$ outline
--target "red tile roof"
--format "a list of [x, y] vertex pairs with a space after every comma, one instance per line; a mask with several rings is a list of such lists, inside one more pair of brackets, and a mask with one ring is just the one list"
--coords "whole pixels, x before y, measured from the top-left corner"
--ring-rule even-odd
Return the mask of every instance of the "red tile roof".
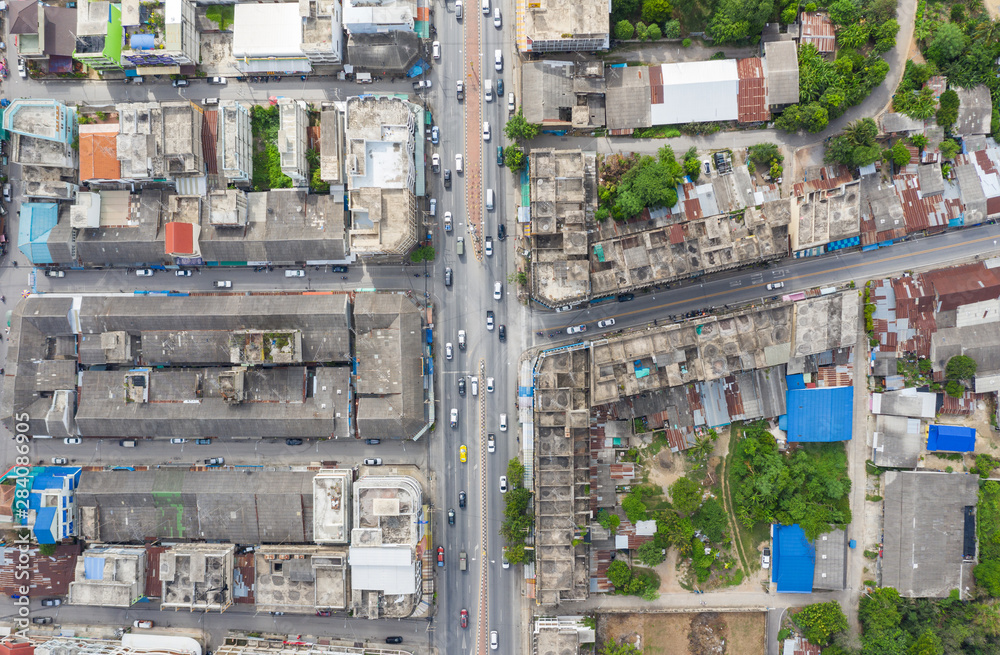
[[737, 60], [737, 69], [739, 81], [738, 96], [738, 122], [745, 123], [767, 121], [771, 118], [767, 103], [765, 78], [761, 58], [747, 58]]
[[682, 224], [678, 223], [670, 226], [670, 244], [677, 245], [683, 243], [684, 239], [684, 229]]
[[203, 156], [206, 166], [208, 174], [213, 175], [218, 175], [218, 159], [216, 146], [218, 137], [218, 110], [205, 110], [202, 125], [202, 138]]
[[833, 24], [826, 13], [812, 12], [801, 12], [800, 17], [801, 24], [800, 31], [800, 45], [809, 44], [815, 45], [820, 53], [831, 53], [835, 51], [836, 41]]
[[830, 189], [839, 187], [853, 180], [853, 176], [850, 170], [841, 165], [835, 167], [831, 166], [825, 167], [820, 171], [820, 177], [793, 184], [793, 191], [795, 196], [801, 197], [813, 191]]
[[166, 224], [165, 239], [165, 253], [168, 255], [186, 255], [191, 254], [194, 250], [194, 236], [193, 225], [189, 223], [175, 222], [170, 222]]
[[117, 157], [117, 135], [118, 129], [115, 124], [113, 131], [79, 131], [80, 182], [85, 182], [91, 180], [115, 180], [120, 178], [120, 163]]

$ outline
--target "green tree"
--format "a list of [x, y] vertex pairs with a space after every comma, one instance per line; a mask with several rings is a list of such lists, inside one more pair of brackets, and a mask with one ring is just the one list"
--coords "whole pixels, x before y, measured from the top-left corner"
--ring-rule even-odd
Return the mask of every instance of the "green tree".
[[939, 107], [936, 118], [937, 125], [944, 127], [947, 131], [957, 120], [958, 111], [960, 103], [960, 100], [956, 92], [951, 88], [941, 94], [939, 101]]
[[993, 471], [997, 467], [997, 462], [991, 455], [984, 453], [976, 454], [976, 468], [979, 472], [980, 477], [984, 479], [989, 478]]
[[895, 144], [886, 151], [887, 155], [887, 159], [889, 159], [898, 167], [904, 166], [910, 162], [911, 155], [903, 140], [897, 140]]
[[792, 616], [793, 620], [802, 630], [805, 637], [813, 644], [823, 646], [828, 645], [832, 636], [847, 629], [848, 625], [847, 618], [836, 600], [824, 603], [817, 603], [806, 606]]
[[911, 645], [907, 655], [944, 655], [944, 648], [941, 640], [933, 630], [928, 627]]
[[865, 23], [853, 23], [842, 28], [837, 34], [837, 42], [841, 47], [858, 48], [866, 44], [869, 38], [870, 26]]
[[38, 549], [39, 555], [44, 556], [51, 556], [55, 555], [56, 551], [56, 544], [39, 544]]
[[428, 245], [429, 246], [422, 246], [415, 249], [410, 255], [411, 260], [415, 263], [426, 261], [432, 261], [435, 257], [435, 250], [433, 247]]
[[670, 20], [665, 22], [663, 29], [663, 37], [669, 39], [675, 39], [680, 38], [681, 30], [680, 22], [677, 20]]
[[777, 145], [764, 142], [749, 147], [749, 157], [757, 164], [762, 167], [769, 166], [772, 161], [778, 161], [779, 163], [783, 161], [783, 157]]
[[850, 0], [837, 0], [829, 5], [829, 17], [836, 25], [841, 26], [851, 25], [857, 21], [858, 17], [858, 7]]
[[717, 45], [746, 41], [751, 38], [759, 36], [764, 25], [772, 13], [774, 5], [772, 0], [719, 0], [716, 6], [709, 25], [709, 32]]
[[642, 11], [641, 16], [643, 21], [649, 25], [665, 21], [670, 15], [672, 11], [672, 6], [668, 0], [644, 0], [642, 6]]
[[642, 651], [633, 644], [626, 642], [616, 643], [610, 642], [603, 643], [600, 651], [600, 655], [642, 655]]
[[615, 26], [615, 37], [619, 40], [628, 40], [633, 38], [635, 31], [634, 26], [627, 20], [624, 19], [617, 22]]
[[523, 115], [522, 108], [519, 107], [517, 113], [510, 117], [505, 125], [504, 132], [508, 139], [515, 141], [521, 141], [530, 140], [536, 137], [539, 130], [538, 126], [527, 122]]
[[975, 566], [974, 573], [977, 585], [986, 590], [989, 595], [995, 597], [1000, 597], [1000, 561], [996, 560], [989, 560]]
[[648, 29], [645, 23], [641, 21], [635, 22], [635, 32], [636, 38], [642, 41], [646, 41], [648, 38]]
[[658, 24], [649, 24], [646, 31], [647, 39], [653, 41], [658, 40], [662, 37], [662, 33], [661, 29]]
[[862, 647], [861, 655], [907, 655], [908, 634], [901, 629], [896, 628], [889, 630], [879, 630], [865, 633]]
[[876, 51], [881, 52], [886, 52], [892, 48], [896, 42], [896, 36], [899, 30], [899, 25], [897, 20], [893, 18], [877, 26], [874, 30], [873, 36], [876, 42]]
[[514, 564], [530, 563], [533, 559], [533, 550], [528, 550], [523, 543], [515, 543], [506, 545], [506, 551], [505, 555], [508, 562]]
[[640, 545], [636, 552], [636, 556], [639, 562], [647, 566], [657, 566], [665, 560], [665, 556], [662, 548], [658, 547], [652, 542], [647, 542]]
[[508, 481], [511, 487], [515, 489], [523, 487], [524, 482], [525, 468], [523, 464], [517, 458], [513, 458], [508, 461], [507, 473]]
[[970, 380], [975, 376], [977, 369], [977, 362], [970, 357], [963, 355], [958, 355], [949, 359], [946, 365], [945, 372], [945, 379]]
[[608, 566], [607, 573], [607, 578], [615, 587], [617, 591], [622, 592], [627, 589], [629, 582], [632, 578], [632, 573], [631, 569], [626, 562], [620, 559], [616, 559]]
[[942, 156], [946, 160], [953, 160], [956, 155], [960, 152], [961, 146], [955, 141], [951, 139], [945, 139], [939, 144], [938, 148]]
[[602, 508], [598, 513], [597, 518], [598, 522], [603, 528], [612, 532], [612, 533], [617, 529], [620, 524], [620, 517], [616, 514], [609, 512]]
[[948, 380], [945, 385], [945, 391], [949, 397], [960, 398], [965, 392], [965, 386], [960, 382], [956, 380]]
[[943, 23], [937, 29], [926, 51], [927, 57], [939, 65], [943, 66], [959, 57], [968, 45], [968, 39], [959, 25], [952, 23]]
[[691, 518], [691, 524], [702, 532], [714, 543], [722, 543], [728, 528], [728, 517], [721, 503], [716, 498], [709, 498], [702, 504]]
[[691, 520], [680, 516], [675, 512], [665, 512], [661, 518], [657, 519], [657, 532], [653, 541], [661, 548], [675, 547], [682, 556], [690, 555], [694, 530]]
[[871, 590], [860, 598], [858, 617], [865, 631], [887, 631], [895, 629], [899, 626], [901, 618], [899, 611], [901, 600], [898, 592], [893, 587], [884, 587]]
[[670, 485], [669, 490], [672, 504], [675, 510], [684, 515], [690, 515], [698, 508], [701, 503], [701, 488], [699, 484], [693, 480], [685, 476], [680, 478]]
[[642, 501], [640, 496], [632, 492], [625, 496], [621, 502], [621, 507], [625, 512], [628, 519], [633, 525], [640, 521], [647, 520], [647, 510], [646, 506]]
[[504, 149], [504, 162], [508, 169], [514, 172], [518, 171], [524, 168], [526, 156], [523, 149], [516, 146], [509, 146]]

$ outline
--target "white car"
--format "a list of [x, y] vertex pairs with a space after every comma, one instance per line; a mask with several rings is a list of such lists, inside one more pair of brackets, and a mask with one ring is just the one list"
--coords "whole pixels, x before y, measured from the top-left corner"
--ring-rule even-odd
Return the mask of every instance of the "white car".
[[503, 432], [507, 431], [507, 417], [506, 413], [501, 413], [499, 419], [499, 429]]
[[452, 213], [449, 211], [445, 212], [444, 219], [444, 227], [446, 232], [452, 232]]
[[767, 284], [767, 290], [775, 290], [783, 288], [786, 284], [782, 281]]
[[473, 396], [478, 396], [478, 377], [471, 377], [471, 392]]
[[485, 256], [493, 256], [493, 241], [492, 236], [487, 236], [485, 239]]
[[46, 277], [61, 278], [65, 277], [65, 271], [59, 270], [46, 270], [45, 273]]
[[220, 280], [212, 282], [215, 288], [232, 288], [232, 281], [228, 280]]
[[491, 129], [489, 123], [484, 121], [483, 126], [482, 136], [484, 141], [489, 141], [491, 137]]
[[507, 558], [507, 546], [504, 546], [502, 550], [502, 568], [507, 569], [511, 566]]
[[502, 50], [496, 48], [495, 53], [495, 70], [498, 72], [502, 72], [503, 68], [503, 59]]
[[78, 438], [74, 438], [68, 437], [64, 439], [64, 444], [71, 445], [78, 445], [82, 443], [82, 439], [77, 437]]
[[763, 569], [769, 569], [770, 565], [771, 553], [770, 548], [765, 547], [763, 550], [761, 562]]
[[456, 94], [457, 100], [461, 101], [464, 97], [464, 84], [462, 80], [456, 80]]
[[486, 325], [488, 331], [493, 331], [495, 326], [495, 321], [494, 312], [490, 310], [487, 310]]
[[463, 154], [455, 154], [456, 170], [456, 174], [463, 174]]
[[458, 412], [457, 408], [452, 408], [450, 415], [450, 424], [452, 428], [456, 428], [458, 424]]
[[180, 277], [190, 277], [193, 273], [189, 270], [178, 270], [176, 271], [175, 272], [175, 276]]
[[432, 166], [432, 172], [439, 172], [440, 168], [440, 157], [439, 153], [434, 153], [431, 160]]
[[566, 331], [567, 335], [581, 333], [586, 331], [587, 327], [585, 324], [580, 324], [582, 325], [568, 327]]
[[432, 44], [433, 59], [439, 60], [441, 56], [441, 49], [439, 41], [434, 41]]
[[[19, 58], [18, 63], [18, 70], [19, 76], [23, 79], [27, 79], [26, 66], [24, 60]], [[487, 11], [483, 13], [488, 13]]]
[[208, 84], [223, 85], [227, 85], [227, 77], [213, 77], [208, 80]]
[[452, 343], [448, 342], [445, 347], [445, 354], [447, 360], [452, 360], [453, 356], [453, 347]]
[[500, 476], [499, 486], [501, 493], [507, 493], [507, 476]]
[[170, 439], [170, 444], [183, 444], [187, 442], [187, 439], [183, 438], [174, 438]]
[[488, 453], [495, 453], [495, 436], [493, 433], [489, 433], [487, 442], [488, 446]]
[[492, 79], [487, 79], [484, 85], [484, 97], [486, 102], [493, 102], [493, 86]]
[[508, 93], [508, 111], [512, 114], [516, 108], [515, 99], [515, 95], [512, 91]]
[[305, 271], [301, 269], [296, 269], [292, 270], [285, 270], [284, 275], [287, 278], [297, 277], [302, 278], [300, 277], [305, 277]]
[[150, 277], [154, 275], [153, 269], [143, 268], [145, 269], [140, 269], [136, 270], [136, 275], [142, 277]]
[[493, 10], [493, 20], [495, 28], [501, 29], [502, 25], [501, 13], [501, 9], [498, 7]]
[[492, 377], [487, 377], [486, 384], [486, 386], [487, 392], [491, 393], [494, 392], [494, 378]]
[[482, 13], [487, 16], [490, 12], [490, 0], [482, 0]]
[[613, 326], [616, 322], [614, 318], [610, 318], [605, 320], [599, 321], [597, 325], [599, 329], [600, 328], [604, 328]]
[[496, 283], [495, 281], [493, 296], [495, 300], [499, 301], [502, 297], [502, 283], [498, 281]]

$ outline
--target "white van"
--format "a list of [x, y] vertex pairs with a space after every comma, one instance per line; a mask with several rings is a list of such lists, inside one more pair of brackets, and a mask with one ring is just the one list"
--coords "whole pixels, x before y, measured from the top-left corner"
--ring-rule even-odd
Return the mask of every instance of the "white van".
[[301, 269], [290, 269], [284, 271], [284, 275], [286, 278], [301, 277], [305, 277], [305, 271]]
[[503, 59], [502, 50], [496, 48], [495, 53], [495, 70], [499, 72], [503, 71]]
[[456, 0], [455, 7], [456, 19], [462, 19], [463, 15], [463, 5], [462, 0]]
[[431, 198], [429, 202], [429, 214], [432, 218], [436, 216], [437, 202], [435, 198]]
[[494, 189], [486, 189], [486, 198], [485, 202], [487, 210], [492, 211], [494, 208], [495, 198]]
[[485, 102], [492, 102], [493, 98], [493, 83], [492, 79], [486, 79], [484, 84]]
[[490, 0], [482, 0], [482, 13], [487, 16], [490, 12]]

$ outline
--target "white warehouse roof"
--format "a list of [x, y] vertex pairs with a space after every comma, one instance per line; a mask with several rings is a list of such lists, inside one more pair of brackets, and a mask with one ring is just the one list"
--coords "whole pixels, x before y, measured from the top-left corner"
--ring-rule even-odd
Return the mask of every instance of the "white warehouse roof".
[[350, 546], [349, 551], [349, 562], [351, 569], [351, 587], [356, 590], [377, 590], [389, 595], [414, 594], [417, 590], [416, 569], [411, 548], [407, 546], [394, 546], [364, 547]]
[[653, 125], [683, 124], [693, 122], [737, 120], [738, 116], [738, 103], [739, 81], [736, 59], [672, 63], [660, 65], [662, 80], [661, 86], [651, 68], [651, 121]]
[[303, 56], [301, 48], [302, 38], [302, 17], [300, 16], [298, 3], [237, 3], [235, 7], [232, 52], [234, 57], [239, 60], [245, 57], [262, 57]]

